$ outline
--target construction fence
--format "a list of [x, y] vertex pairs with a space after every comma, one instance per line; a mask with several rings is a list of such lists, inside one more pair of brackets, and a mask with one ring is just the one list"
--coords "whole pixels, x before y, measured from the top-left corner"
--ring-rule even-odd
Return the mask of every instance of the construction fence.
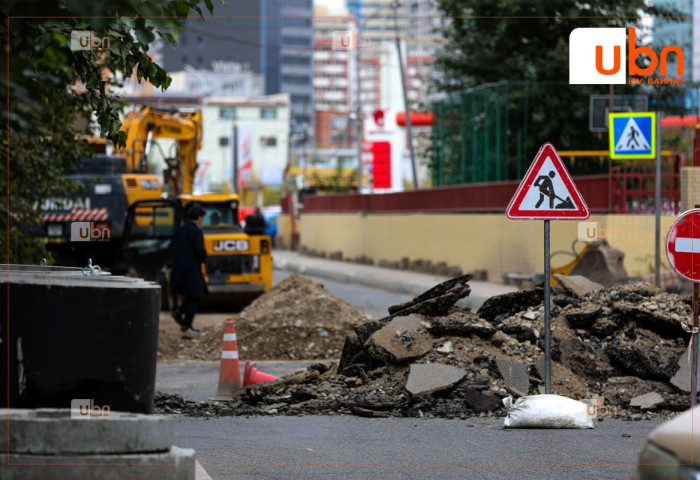
[[[611, 162], [607, 154], [608, 142], [608, 131], [590, 131], [591, 97], [598, 97], [609, 92], [608, 87], [573, 85], [562, 82], [502, 82], [473, 88], [431, 103], [434, 116], [430, 148], [426, 153], [430, 163], [433, 186], [440, 186], [522, 179], [542, 143], [549, 141], [560, 151], [571, 152], [561, 156], [572, 175], [610, 175], [617, 166], [625, 169], [623, 162]], [[616, 95], [616, 100], [637, 99], [630, 91], [630, 95]], [[604, 118], [607, 110], [593, 109], [593, 113], [597, 113]], [[673, 161], [667, 165], [673, 172]]]

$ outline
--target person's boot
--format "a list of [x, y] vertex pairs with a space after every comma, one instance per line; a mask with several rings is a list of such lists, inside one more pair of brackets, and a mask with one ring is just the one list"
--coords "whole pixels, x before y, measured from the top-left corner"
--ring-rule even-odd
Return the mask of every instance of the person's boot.
[[178, 325], [182, 326], [183, 322], [182, 313], [179, 308], [174, 308], [171, 314], [174, 320]]

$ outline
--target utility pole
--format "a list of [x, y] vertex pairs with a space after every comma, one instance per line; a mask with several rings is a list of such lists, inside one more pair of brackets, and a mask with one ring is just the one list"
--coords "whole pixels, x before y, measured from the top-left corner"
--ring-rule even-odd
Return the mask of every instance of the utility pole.
[[393, 4], [394, 11], [395, 35], [396, 46], [398, 54], [404, 107], [406, 125], [409, 147], [414, 189], [418, 189], [419, 187], [412, 133], [412, 127], [406, 89], [404, 67], [399, 34], [398, 21], [398, 8], [399, 2], [396, 0]]
[[355, 49], [356, 53], [355, 57], [356, 95], [356, 148], [358, 161], [357, 168], [357, 192], [361, 194], [363, 175], [362, 152], [362, 116], [361, 93], [360, 65], [361, 53], [361, 29], [360, 14], [361, 2], [357, 0], [355, 4], [356, 12], [356, 26]]
[[242, 192], [239, 192], [239, 185], [238, 170], [239, 166], [238, 149], [238, 130], [237, 125], [235, 119], [233, 123], [232, 136], [232, 160], [233, 165], [232, 178], [232, 191], [242, 196]]

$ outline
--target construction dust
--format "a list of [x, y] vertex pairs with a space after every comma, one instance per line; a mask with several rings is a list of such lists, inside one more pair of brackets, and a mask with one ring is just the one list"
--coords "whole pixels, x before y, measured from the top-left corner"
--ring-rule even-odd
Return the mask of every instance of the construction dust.
[[[344, 339], [339, 363], [317, 364], [276, 381], [251, 386], [237, 392], [232, 402], [195, 404], [173, 395], [159, 394], [156, 399], [157, 411], [202, 416], [263, 414], [270, 415], [345, 414], [372, 417], [433, 417], [456, 418], [503, 414], [502, 397], [544, 393], [544, 322], [543, 291], [540, 287], [491, 298], [475, 313], [455, 306], [456, 301], [469, 294], [469, 274], [438, 285], [412, 301], [390, 308], [387, 318], [356, 323]], [[600, 420], [614, 412], [617, 417], [636, 420], [667, 415], [688, 408], [689, 375], [686, 349], [691, 335], [681, 325], [691, 317], [690, 297], [666, 293], [644, 283], [605, 288], [583, 277], [558, 277], [559, 283], [553, 287], [552, 328], [552, 392], [580, 400], [589, 399], [594, 408], [604, 407]], [[271, 297], [262, 302], [270, 313], [286, 305]], [[259, 323], [266, 317], [247, 314], [243, 317]], [[334, 318], [336, 311], [326, 311], [324, 315]]]
[[[345, 336], [356, 326], [372, 318], [331, 294], [321, 284], [297, 275], [291, 275], [255, 300], [238, 314], [234, 315], [240, 358], [255, 360], [337, 359], [340, 355]], [[221, 322], [201, 328], [203, 332], [181, 335], [173, 328], [162, 328], [159, 335], [158, 360], [219, 360], [221, 353], [223, 326]]]

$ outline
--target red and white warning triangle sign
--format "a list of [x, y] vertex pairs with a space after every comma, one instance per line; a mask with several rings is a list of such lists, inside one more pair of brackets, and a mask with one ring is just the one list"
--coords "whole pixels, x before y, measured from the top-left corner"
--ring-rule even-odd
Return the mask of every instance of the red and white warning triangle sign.
[[507, 217], [513, 219], [588, 219], [591, 213], [553, 145], [546, 142], [539, 151], [512, 199], [506, 211]]

